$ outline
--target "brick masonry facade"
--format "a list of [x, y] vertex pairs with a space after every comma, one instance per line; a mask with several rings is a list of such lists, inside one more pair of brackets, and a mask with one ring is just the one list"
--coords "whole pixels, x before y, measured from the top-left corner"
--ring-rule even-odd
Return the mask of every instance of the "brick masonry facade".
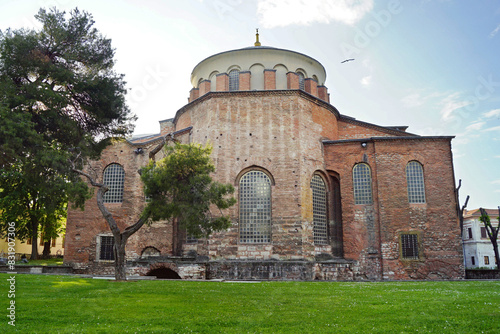
[[[127, 253], [129, 273], [145, 275], [159, 268], [170, 269], [183, 278], [342, 280], [461, 279], [464, 274], [460, 232], [456, 210], [455, 189], [450, 137], [422, 137], [397, 129], [361, 122], [340, 114], [330, 103], [327, 88], [307, 79], [305, 91], [298, 89], [298, 74], [289, 72], [289, 90], [274, 90], [275, 72], [267, 69], [264, 73], [265, 90], [250, 91], [250, 73], [240, 73], [240, 91], [227, 92], [228, 76], [224, 73], [217, 75], [217, 91], [209, 91], [209, 83], [202, 82], [198, 93], [191, 92], [191, 102], [179, 110], [174, 119], [161, 121], [161, 135], [170, 134], [183, 142], [208, 143], [213, 146], [212, 158], [216, 168], [213, 176], [217, 181], [234, 184], [237, 200], [241, 178], [247, 171], [261, 171], [271, 179], [271, 237], [268, 243], [242, 243], [240, 238], [239, 203], [228, 210], [233, 222], [229, 230], [214, 234], [207, 240], [188, 242], [181, 228], [174, 222], [158, 222], [145, 226], [128, 240]], [[125, 170], [124, 195], [123, 202], [107, 205], [123, 228], [137, 219], [146, 201], [137, 171], [148, 162], [148, 152], [156, 146], [158, 137], [118, 142], [106, 149], [99, 161], [92, 162], [92, 168], [101, 179], [105, 167], [112, 163], [119, 163]], [[112, 262], [99, 260], [99, 241], [101, 236], [111, 234], [96, 205], [96, 199], [92, 198], [86, 204], [85, 211], [69, 210], [66, 237], [65, 262], [82, 273], [109, 274], [113, 272]], [[325, 243], [315, 242], [312, 179], [314, 175], [319, 175], [326, 185], [327, 235]], [[425, 203], [409, 204], [405, 168], [410, 161], [418, 161], [423, 168]], [[373, 201], [369, 204], [355, 204], [353, 169], [358, 162], [368, 165], [371, 171], [371, 185]], [[418, 256], [408, 259], [403, 256], [401, 234], [414, 234]], [[153, 250], [158, 253], [151, 257], [145, 250]], [[162, 158], [162, 151], [155, 158]]]

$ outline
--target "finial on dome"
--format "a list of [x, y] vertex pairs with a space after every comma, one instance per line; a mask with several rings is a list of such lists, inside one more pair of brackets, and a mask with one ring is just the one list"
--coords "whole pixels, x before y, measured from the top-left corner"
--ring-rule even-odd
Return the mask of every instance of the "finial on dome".
[[259, 39], [258, 27], [256, 30], [256, 43], [255, 41], [254, 46], [261, 46], [261, 42], [260, 44]]

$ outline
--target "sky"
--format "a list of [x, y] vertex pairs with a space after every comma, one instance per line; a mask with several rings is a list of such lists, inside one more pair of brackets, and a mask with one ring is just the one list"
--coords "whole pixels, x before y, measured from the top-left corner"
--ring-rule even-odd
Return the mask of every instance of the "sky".
[[[202, 60], [216, 53], [252, 46], [255, 41], [255, 29], [259, 28], [261, 45], [293, 50], [311, 56], [323, 64], [327, 73], [326, 85], [330, 94], [330, 101], [342, 114], [383, 126], [409, 125], [408, 132], [432, 136], [438, 135], [455, 136], [452, 142], [456, 180], [462, 179], [460, 194], [461, 205], [469, 194], [468, 210], [480, 207], [495, 208], [500, 205], [500, 2], [496, 0], [465, 1], [459, 0], [393, 0], [385, 1], [363, 0], [146, 0], [0, 0], [0, 30], [40, 27], [34, 16], [39, 9], [55, 7], [68, 12], [77, 7], [92, 14], [97, 29], [111, 41], [115, 49], [116, 71], [124, 74], [128, 89], [127, 100], [132, 112], [138, 116], [134, 134], [159, 133], [158, 121], [174, 117], [177, 110], [186, 104], [191, 88], [190, 77], [192, 69]], [[341, 64], [350, 57], [356, 60]]]

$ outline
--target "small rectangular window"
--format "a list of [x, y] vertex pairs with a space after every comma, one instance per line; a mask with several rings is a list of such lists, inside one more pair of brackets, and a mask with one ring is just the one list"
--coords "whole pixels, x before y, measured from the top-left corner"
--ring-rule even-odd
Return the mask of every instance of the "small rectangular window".
[[475, 265], [475, 257], [473, 256], [472, 255], [471, 260], [472, 265]]
[[56, 239], [52, 239], [51, 242], [51, 247], [55, 247], [56, 245]]
[[403, 260], [404, 259], [418, 259], [419, 257], [418, 240], [418, 235], [416, 234], [401, 234], [401, 248], [402, 252], [401, 252]]
[[473, 238], [472, 229], [473, 228], [468, 228], [468, 238], [471, 239]]
[[490, 256], [484, 256], [484, 263], [485, 265], [489, 265], [490, 264], [489, 257]]
[[487, 238], [487, 234], [486, 229], [485, 227], [481, 227], [481, 238]]
[[113, 249], [114, 243], [114, 237], [112, 236], [100, 236], [100, 250], [99, 259], [102, 260], [114, 260], [114, 253]]

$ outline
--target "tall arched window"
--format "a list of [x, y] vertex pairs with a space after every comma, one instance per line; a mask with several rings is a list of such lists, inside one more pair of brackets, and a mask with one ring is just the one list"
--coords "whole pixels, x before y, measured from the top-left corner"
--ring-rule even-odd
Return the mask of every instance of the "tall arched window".
[[123, 199], [124, 179], [125, 175], [123, 167], [118, 164], [114, 163], [109, 165], [105, 168], [103, 178], [103, 182], [109, 189], [104, 196], [104, 203], [122, 203]]
[[299, 82], [299, 89], [304, 90], [305, 90], [305, 77], [303, 73], [302, 72], [298, 72]]
[[310, 185], [312, 189], [313, 227], [313, 235], [314, 243], [319, 245], [323, 245], [327, 244], [328, 239], [327, 234], [327, 193], [325, 183], [323, 179], [318, 175], [314, 175], [311, 181]]
[[425, 203], [425, 189], [424, 182], [423, 167], [418, 161], [412, 161], [407, 164], [406, 169], [407, 186], [408, 192], [408, 197], [409, 203]]
[[355, 204], [372, 204], [372, 182], [371, 171], [370, 166], [364, 163], [359, 163], [354, 166], [353, 171], [353, 180], [354, 194]]
[[248, 172], [241, 177], [239, 184], [239, 214], [240, 236], [240, 242], [245, 243], [269, 243], [271, 240], [271, 179], [262, 171], [253, 170]]
[[235, 91], [239, 90], [239, 71], [235, 69], [236, 70], [231, 70], [229, 73], [229, 91]]

